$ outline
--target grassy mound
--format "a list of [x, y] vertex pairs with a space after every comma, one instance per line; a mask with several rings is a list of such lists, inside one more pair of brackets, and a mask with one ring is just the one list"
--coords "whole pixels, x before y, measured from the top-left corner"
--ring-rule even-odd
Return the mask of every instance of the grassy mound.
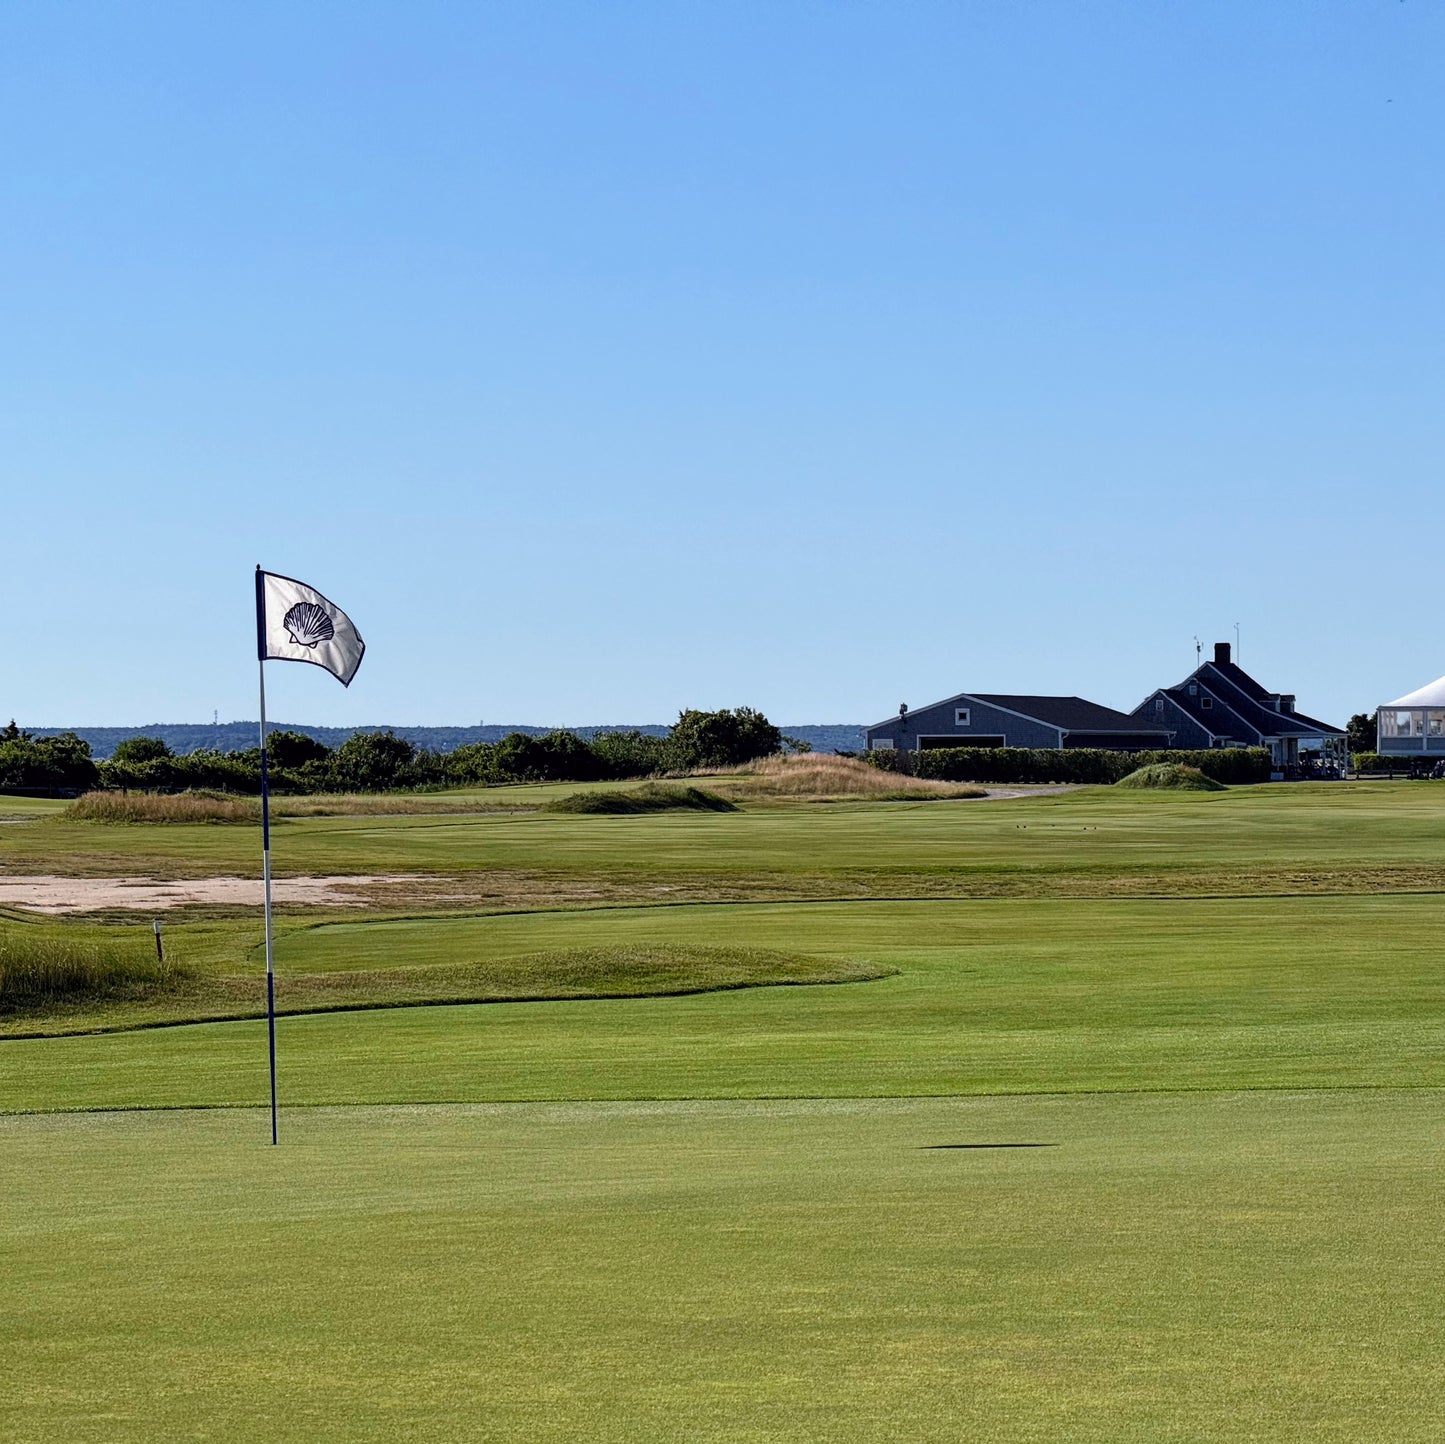
[[163, 794], [132, 792], [99, 791], [86, 793], [69, 805], [61, 816], [68, 820], [121, 824], [142, 823], [182, 824], [207, 823], [259, 823], [260, 807], [256, 800], [203, 791]]
[[1161, 763], [1142, 767], [1122, 778], [1116, 785], [1121, 788], [1205, 792], [1218, 792], [1227, 790], [1223, 784], [1207, 776], [1197, 768], [1182, 765]]
[[776, 755], [734, 770], [726, 785], [730, 793], [746, 798], [818, 801], [863, 798], [877, 801], [973, 798], [986, 796], [984, 788], [919, 779], [881, 771], [860, 760], [831, 754]]
[[185, 969], [159, 962], [147, 951], [148, 945], [129, 938], [106, 943], [67, 938], [52, 931], [21, 931], [0, 933], [0, 1015], [82, 1008], [91, 1005], [152, 999], [174, 988], [189, 976]]
[[[548, 950], [473, 963], [278, 975], [276, 993], [277, 1012], [292, 1015], [447, 1004], [662, 997], [749, 988], [862, 982], [892, 975], [897, 969], [877, 964], [764, 948], [645, 944]], [[11, 1036], [123, 1030], [162, 1023], [213, 1021], [263, 1016], [265, 1007], [264, 977], [258, 968], [247, 974], [207, 974], [136, 962], [124, 965], [82, 961], [76, 968], [0, 974], [13, 980], [14, 1000], [0, 990], [0, 1018], [12, 1017]]]
[[575, 814], [640, 814], [667, 811], [728, 812], [737, 810], [734, 803], [716, 794], [697, 787], [661, 783], [645, 785], [628, 791], [590, 792], [570, 794], [547, 802], [542, 810], [549, 812]]
[[278, 1007], [289, 1012], [440, 1002], [487, 1002], [667, 996], [756, 987], [837, 983], [873, 980], [896, 972], [891, 967], [774, 949], [666, 944], [548, 950], [470, 964], [356, 972], [319, 973], [278, 980]]

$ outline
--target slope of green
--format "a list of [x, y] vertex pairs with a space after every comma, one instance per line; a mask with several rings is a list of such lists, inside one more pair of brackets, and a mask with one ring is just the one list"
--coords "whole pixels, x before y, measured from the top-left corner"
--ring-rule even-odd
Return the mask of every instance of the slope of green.
[[[657, 1097], [840, 1096], [1160, 1089], [1439, 1085], [1445, 1082], [1445, 977], [1437, 962], [1445, 899], [1412, 897], [1123, 902], [1040, 901], [783, 904], [631, 909], [327, 926], [283, 939], [279, 991], [285, 1002], [288, 971], [317, 978], [355, 968], [445, 968], [571, 948], [750, 947], [898, 969], [897, 975], [860, 987], [748, 992], [648, 1000], [498, 1004], [288, 1019], [281, 1029], [285, 1100], [300, 1103]], [[237, 1023], [107, 1037], [16, 1040], [0, 1043], [0, 1110], [259, 1102], [264, 1084], [264, 1038], [255, 1024]]]
[[260, 1112], [1, 1120], [0, 1263], [6, 1286], [6, 1388], [0, 1392], [0, 1434], [11, 1444], [136, 1444], [166, 1438], [306, 1444], [316, 1440], [648, 1441], [988, 1441], [992, 1444], [1434, 1443], [1445, 1427], [1439, 1282], [1445, 1262], [1438, 1212], [1445, 1175], [1440, 1094], [1342, 1094], [808, 1104], [592, 1105], [313, 1111], [287, 1120], [282, 1148], [270, 1150]]

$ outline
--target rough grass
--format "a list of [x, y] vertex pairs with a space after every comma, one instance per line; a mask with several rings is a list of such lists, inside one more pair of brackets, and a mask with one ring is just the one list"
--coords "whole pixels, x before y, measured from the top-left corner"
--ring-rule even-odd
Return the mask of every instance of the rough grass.
[[632, 790], [604, 792], [594, 791], [574, 793], [547, 802], [542, 806], [545, 812], [573, 814], [643, 814], [669, 811], [732, 812], [737, 810], [735, 804], [713, 792], [696, 787], [662, 783], [650, 783]]
[[258, 800], [202, 791], [162, 794], [139, 792], [96, 791], [84, 794], [69, 805], [62, 815], [66, 820], [113, 824], [134, 824], [149, 823], [172, 824], [237, 823], [254, 824], [260, 821], [260, 805]]
[[135, 1002], [151, 999], [176, 987], [188, 977], [186, 970], [171, 963], [162, 963], [146, 950], [148, 945], [133, 936], [107, 941], [68, 938], [57, 929], [26, 928], [0, 932], [0, 1015], [41, 1012], [115, 1002]]
[[[471, 961], [294, 972], [296, 939], [283, 943], [276, 989], [277, 1013], [289, 1015], [444, 1004], [667, 997], [749, 988], [869, 981], [894, 974], [892, 966], [783, 949], [660, 942], [607, 944], [545, 949]], [[107, 986], [97, 965], [76, 970], [72, 986], [59, 986], [60, 973], [52, 969], [43, 988], [31, 983], [5, 1031], [14, 1036], [123, 1031], [163, 1023], [219, 1021], [263, 1016], [265, 1000], [264, 977], [259, 957], [245, 974], [160, 969], [143, 961], [117, 970]]]
[[474, 814], [535, 810], [535, 804], [523, 802], [494, 802], [481, 800], [475, 796], [450, 797], [444, 793], [433, 795], [355, 794], [315, 794], [299, 796], [272, 796], [270, 805], [272, 817], [391, 816]]
[[1169, 763], [1159, 763], [1140, 768], [1122, 778], [1116, 785], [1126, 789], [1147, 789], [1202, 792], [1222, 792], [1227, 790], [1225, 785], [1209, 777], [1196, 767]]
[[784, 755], [774, 756], [718, 775], [725, 777], [728, 793], [744, 798], [819, 801], [864, 798], [877, 801], [976, 798], [986, 796], [986, 791], [979, 787], [905, 777], [881, 771], [857, 759], [828, 754]]

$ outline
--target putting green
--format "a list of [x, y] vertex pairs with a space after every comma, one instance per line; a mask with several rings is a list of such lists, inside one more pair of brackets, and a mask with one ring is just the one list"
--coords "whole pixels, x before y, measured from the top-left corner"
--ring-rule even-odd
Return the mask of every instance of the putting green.
[[996, 1443], [1436, 1441], [1445, 1379], [1437, 1285], [1445, 1263], [1437, 1212], [1445, 1177], [1440, 1093], [1343, 1093], [867, 1102], [549, 1105], [310, 1111], [289, 1119], [283, 1148], [271, 1150], [256, 1111], [0, 1119], [7, 1174], [0, 1215], [8, 1339], [0, 1432], [7, 1441], [332, 1440], [992, 1441]]

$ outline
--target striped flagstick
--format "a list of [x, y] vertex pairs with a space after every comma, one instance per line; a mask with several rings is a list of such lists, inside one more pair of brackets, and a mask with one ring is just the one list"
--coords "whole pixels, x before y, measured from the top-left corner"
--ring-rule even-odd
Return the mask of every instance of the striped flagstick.
[[255, 575], [259, 693], [260, 770], [262, 815], [264, 918], [271, 1129], [272, 1146], [279, 1143], [274, 964], [272, 882], [269, 823], [269, 781], [264, 664], [268, 659], [310, 662], [326, 669], [348, 687], [364, 655], [365, 645], [347, 615], [317, 591], [303, 583], [264, 571], [258, 564]]

